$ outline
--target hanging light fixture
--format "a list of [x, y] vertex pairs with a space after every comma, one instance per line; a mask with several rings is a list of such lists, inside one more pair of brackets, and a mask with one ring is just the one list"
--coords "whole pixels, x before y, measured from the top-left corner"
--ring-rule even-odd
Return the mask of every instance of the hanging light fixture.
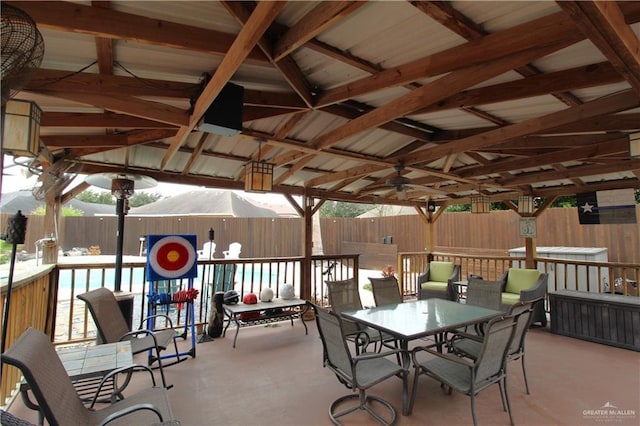
[[533, 213], [534, 209], [534, 199], [532, 196], [526, 195], [521, 195], [518, 199], [518, 213], [525, 214], [529, 214]]
[[635, 132], [637, 133], [632, 133], [628, 134], [629, 140], [629, 145], [630, 157], [636, 159], [640, 159], [640, 132]]
[[431, 200], [430, 199], [427, 203], [427, 211], [430, 213], [432, 213], [436, 211], [436, 208], [437, 206], [435, 202]]
[[35, 102], [18, 99], [12, 99], [6, 102], [4, 109], [4, 125], [2, 141], [2, 151], [17, 156], [34, 157], [38, 155], [40, 142], [40, 123], [42, 114], [42, 110]]
[[476, 195], [471, 196], [471, 213], [475, 214], [490, 213], [490, 199], [481, 193]]
[[262, 141], [259, 141], [258, 161], [252, 161], [247, 164], [245, 170], [245, 192], [253, 192], [262, 193], [271, 191], [273, 184], [273, 176], [274, 164], [269, 163], [261, 159], [261, 147]]

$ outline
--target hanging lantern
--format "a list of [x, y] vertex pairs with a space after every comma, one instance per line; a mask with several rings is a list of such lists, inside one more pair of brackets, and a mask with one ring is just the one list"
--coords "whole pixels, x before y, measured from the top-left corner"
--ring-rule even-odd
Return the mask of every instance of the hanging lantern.
[[42, 111], [36, 103], [31, 101], [16, 99], [10, 99], [6, 104], [4, 114], [4, 125], [2, 143], [2, 151], [9, 154], [16, 156], [34, 157], [38, 155], [40, 143], [40, 124]]
[[529, 214], [533, 213], [534, 209], [534, 198], [531, 196], [525, 195], [521, 195], [518, 199], [518, 213], [525, 214]]
[[471, 196], [471, 213], [477, 214], [486, 213], [490, 212], [490, 199], [482, 194], [477, 195]]

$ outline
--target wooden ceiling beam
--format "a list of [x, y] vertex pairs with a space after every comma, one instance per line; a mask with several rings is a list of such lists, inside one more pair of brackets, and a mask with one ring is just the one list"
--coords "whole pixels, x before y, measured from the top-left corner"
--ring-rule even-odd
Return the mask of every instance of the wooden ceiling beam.
[[321, 33], [349, 15], [358, 8], [366, 3], [362, 1], [343, 1], [339, 2], [321, 2], [312, 10], [299, 20], [283, 34], [279, 37], [273, 48], [273, 60], [277, 62]]
[[187, 111], [162, 103], [142, 100], [134, 97], [126, 97], [103, 94], [99, 94], [64, 92], [49, 92], [45, 90], [39, 90], [34, 93], [66, 99], [72, 101], [81, 103], [115, 112], [178, 126], [188, 124], [189, 118]]
[[283, 7], [287, 2], [266, 2], [259, 2], [253, 12], [239, 33], [195, 104], [193, 113], [187, 125], [182, 127], [168, 148], [161, 162], [160, 170], [164, 171], [168, 163], [175, 154], [180, 146], [184, 143], [201, 118], [227, 82], [243, 62]]
[[437, 79], [353, 120], [316, 138], [309, 143], [317, 149], [323, 150], [349, 137], [420, 109], [446, 98], [452, 94], [499, 75], [523, 64], [556, 51], [564, 46], [564, 42], [557, 44], [552, 43], [538, 47], [523, 50], [484, 64], [475, 65], [452, 72]]
[[[273, 41], [265, 35], [257, 41], [257, 45], [268, 58], [272, 64], [282, 75], [292, 88], [300, 97], [304, 102], [307, 107], [311, 107], [313, 103], [313, 94], [309, 83], [296, 63], [290, 56], [286, 56], [275, 62], [272, 57], [273, 49]], [[240, 25], [245, 25], [252, 13], [252, 6], [249, 2], [224, 1], [223, 4], [228, 11]]]
[[616, 1], [557, 1], [558, 5], [573, 19], [579, 29], [603, 54], [609, 60], [613, 66], [627, 81], [635, 91], [640, 96], [640, 42], [631, 27], [626, 24], [624, 15]]
[[320, 107], [339, 102], [387, 88], [401, 86], [424, 78], [431, 77], [458, 70], [462, 68], [484, 63], [488, 63], [518, 51], [548, 44], [563, 43], [566, 47], [578, 41], [583, 37], [575, 29], [572, 21], [562, 12], [534, 20], [479, 39], [470, 41], [461, 46], [457, 46], [421, 59], [392, 68], [333, 89], [325, 91], [318, 96], [316, 107]]
[[41, 128], [54, 127], [69, 127], [90, 128], [94, 127], [101, 128], [116, 128], [120, 129], [131, 128], [138, 128], [142, 129], [147, 128], [151, 129], [156, 128], [160, 129], [165, 128], [172, 128], [177, 129], [177, 126], [133, 116], [125, 114], [120, 114], [111, 112], [97, 113], [48, 112], [44, 112], [40, 123]]
[[640, 106], [640, 98], [631, 91], [626, 91], [621, 93], [589, 102], [582, 105], [568, 108], [564, 110], [485, 132], [452, 142], [425, 149], [419, 152], [412, 153], [410, 157], [404, 158], [405, 162], [418, 163], [428, 163], [453, 153], [460, 153], [471, 150], [480, 150], [485, 147], [496, 145], [511, 139], [533, 134], [539, 134], [546, 130], [564, 125], [570, 124], [578, 120], [584, 120], [588, 118], [611, 114]]
[[[235, 38], [235, 35], [146, 17], [122, 12], [63, 1], [11, 1], [9, 2], [29, 14], [41, 28], [78, 33], [117, 40], [125, 40], [180, 49], [186, 49], [221, 56], [226, 55]], [[246, 56], [258, 64], [267, 62], [265, 55], [257, 49], [252, 49]]]
[[511, 171], [544, 166], [553, 163], [559, 163], [583, 160], [621, 153], [629, 151], [628, 139], [625, 135], [621, 136], [619, 135], [607, 141], [577, 148], [559, 150], [559, 151], [523, 158], [519, 158], [495, 161], [482, 166], [468, 168], [467, 170], [463, 171], [456, 170], [456, 173], [463, 177], [471, 177]]
[[584, 165], [571, 167], [567, 167], [566, 170], [556, 170], [536, 172], [524, 173], [505, 179], [498, 179], [497, 182], [506, 186], [513, 186], [527, 184], [539, 184], [544, 182], [555, 181], [565, 179], [581, 178], [611, 173], [618, 173], [625, 171], [640, 170], [640, 160], [635, 160], [627, 159], [626, 161], [613, 164], [597, 165]]

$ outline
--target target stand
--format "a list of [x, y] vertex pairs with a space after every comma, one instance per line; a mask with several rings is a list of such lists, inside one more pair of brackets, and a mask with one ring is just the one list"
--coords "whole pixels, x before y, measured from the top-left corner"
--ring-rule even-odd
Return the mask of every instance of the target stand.
[[[195, 309], [194, 302], [199, 292], [194, 288], [194, 279], [197, 275], [197, 236], [190, 235], [147, 235], [147, 251], [146, 280], [149, 288], [148, 299], [148, 313], [147, 326], [150, 330], [154, 329], [157, 317], [169, 317], [170, 311], [177, 309], [179, 319], [181, 310], [185, 311], [184, 329], [180, 334], [177, 329], [175, 338], [182, 338], [186, 340], [190, 333], [191, 347], [188, 351], [175, 354], [160, 355], [162, 360], [176, 357], [175, 362], [164, 365], [171, 365], [185, 360], [187, 356], [196, 357]], [[172, 288], [171, 282], [187, 280], [187, 288]]]

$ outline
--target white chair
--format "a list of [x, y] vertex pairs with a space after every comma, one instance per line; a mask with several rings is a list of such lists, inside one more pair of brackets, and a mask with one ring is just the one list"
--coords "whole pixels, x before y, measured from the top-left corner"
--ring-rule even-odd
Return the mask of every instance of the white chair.
[[241, 249], [242, 245], [240, 244], [242, 243], [234, 242], [229, 245], [229, 250], [223, 252], [225, 259], [236, 259], [240, 257]]
[[216, 243], [214, 242], [208, 241], [203, 244], [203, 248], [198, 253], [199, 260], [200, 259], [213, 259], [216, 249]]

